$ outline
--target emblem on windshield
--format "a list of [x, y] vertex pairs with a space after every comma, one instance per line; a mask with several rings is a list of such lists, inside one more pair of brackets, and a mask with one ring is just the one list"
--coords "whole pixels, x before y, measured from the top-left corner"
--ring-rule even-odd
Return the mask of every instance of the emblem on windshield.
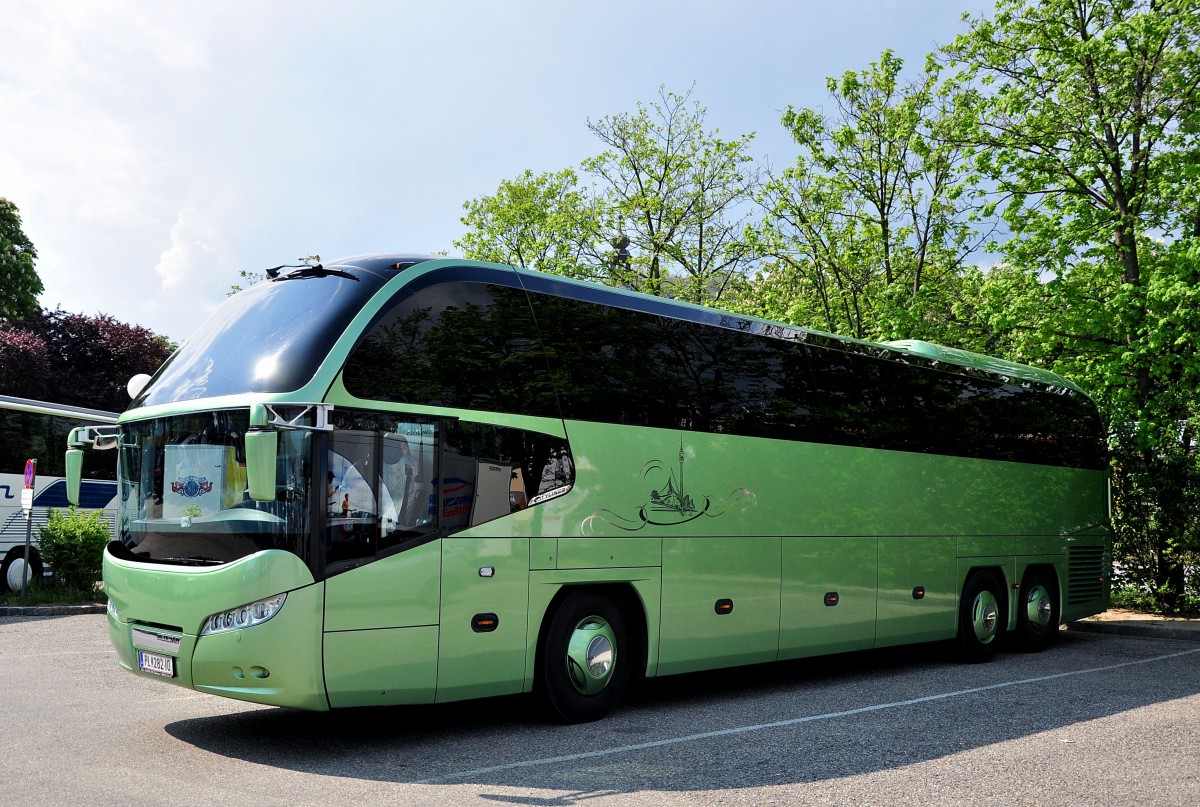
[[171, 493], [180, 494], [188, 498], [195, 498], [211, 492], [214, 484], [203, 477], [189, 476], [180, 479], [171, 483]]

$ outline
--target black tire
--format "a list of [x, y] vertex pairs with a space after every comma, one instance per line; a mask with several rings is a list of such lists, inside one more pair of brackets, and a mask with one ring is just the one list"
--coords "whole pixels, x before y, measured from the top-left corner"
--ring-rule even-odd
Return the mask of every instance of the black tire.
[[966, 659], [973, 663], [982, 663], [992, 660], [1000, 647], [1007, 629], [1006, 599], [1003, 590], [993, 573], [981, 570], [975, 572], [968, 578], [960, 601], [958, 635], [959, 645]]
[[[597, 592], [584, 590], [570, 594], [556, 610], [547, 628], [542, 647], [539, 681], [539, 692], [551, 716], [569, 723], [589, 722], [606, 716], [620, 700], [629, 682], [633, 655], [624, 613], [611, 599]], [[589, 670], [585, 658], [595, 659]]]
[[1057, 581], [1053, 573], [1043, 569], [1035, 569], [1027, 572], [1021, 586], [1017, 617], [1016, 639], [1019, 647], [1028, 652], [1041, 652], [1057, 637], [1060, 618], [1059, 594]]
[[[9, 584], [10, 574], [19, 577], [21, 568], [24, 564], [24, 544], [11, 550], [0, 565], [0, 593], [19, 590], [20, 586], [19, 580], [13, 585]], [[43, 574], [43, 569], [40, 557], [36, 551], [30, 548], [29, 571], [27, 577], [27, 585], [40, 584]]]

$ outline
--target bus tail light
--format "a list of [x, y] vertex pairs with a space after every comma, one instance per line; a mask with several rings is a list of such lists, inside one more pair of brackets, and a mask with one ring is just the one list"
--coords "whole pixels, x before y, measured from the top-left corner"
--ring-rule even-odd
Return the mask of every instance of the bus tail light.
[[273, 618], [282, 608], [286, 600], [286, 593], [284, 593], [209, 616], [205, 621], [200, 632], [200, 636], [211, 635], [246, 628], [261, 624]]

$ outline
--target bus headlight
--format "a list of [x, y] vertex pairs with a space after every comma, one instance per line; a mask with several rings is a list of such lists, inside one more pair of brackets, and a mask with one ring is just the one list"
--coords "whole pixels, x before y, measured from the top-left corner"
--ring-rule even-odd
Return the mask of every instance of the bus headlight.
[[209, 616], [205, 621], [200, 632], [201, 636], [214, 634], [256, 626], [273, 618], [282, 608], [286, 599], [285, 593], [251, 603]]

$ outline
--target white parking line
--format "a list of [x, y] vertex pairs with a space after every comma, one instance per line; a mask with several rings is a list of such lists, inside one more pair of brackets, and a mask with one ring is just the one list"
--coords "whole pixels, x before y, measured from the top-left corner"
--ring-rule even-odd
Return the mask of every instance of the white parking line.
[[151, 703], [163, 703], [181, 701], [210, 697], [207, 693], [197, 693], [199, 694], [177, 697], [169, 698], [151, 699], [143, 700], [142, 703], [150, 704]]
[[15, 654], [11, 657], [24, 659], [56, 656], [73, 655], [106, 654], [112, 654], [114, 651], [110, 648], [102, 650], [84, 651], [66, 651], [42, 653], [25, 653]]
[[736, 727], [653, 741], [559, 756], [525, 760], [418, 780], [413, 784], [435, 784], [509, 770], [542, 766], [608, 756], [720, 737], [758, 732], [812, 722], [839, 718], [954, 698], [988, 691], [1137, 666], [1200, 653], [1200, 647], [1180, 652], [1104, 666], [997, 683], [984, 686], [834, 712], [745, 726]]

